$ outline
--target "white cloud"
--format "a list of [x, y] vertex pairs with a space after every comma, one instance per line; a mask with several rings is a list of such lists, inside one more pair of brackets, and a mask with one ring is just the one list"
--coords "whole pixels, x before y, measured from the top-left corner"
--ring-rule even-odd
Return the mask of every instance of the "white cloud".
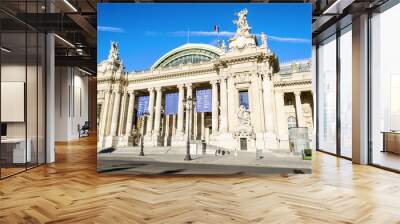
[[219, 32], [219, 33], [211, 31], [175, 31], [177, 32], [171, 32], [167, 33], [170, 35], [179, 36], [187, 36], [189, 32], [189, 35], [192, 36], [215, 36], [226, 37], [230, 37], [234, 36], [235, 33], [234, 32], [224, 31]]
[[[192, 36], [210, 36], [229, 37], [233, 37], [235, 34], [235, 32], [226, 31], [222, 31], [218, 33], [217, 32], [207, 31], [189, 31], [189, 35]], [[312, 40], [302, 38], [284, 37], [270, 35], [266, 35], [268, 36], [268, 40], [273, 41], [281, 42], [296, 43], [310, 43], [311, 41]], [[180, 36], [186, 36], [188, 35], [188, 31], [178, 31], [174, 32], [170, 32], [168, 33], [169, 35]], [[259, 36], [262, 34], [257, 34], [255, 35]]]
[[310, 39], [300, 38], [283, 37], [269, 35], [267, 35], [268, 39], [268, 40], [280, 42], [298, 43], [311, 43], [311, 41]]
[[99, 31], [106, 32], [121, 33], [125, 32], [125, 30], [121, 28], [117, 27], [103, 26], [98, 26], [97, 29]]
[[[213, 31], [177, 31], [173, 32], [169, 32], [165, 34], [167, 35], [176, 36], [187, 36], [188, 34], [193, 37], [194, 36], [205, 36], [218, 37], [216, 36], [223, 37], [233, 37], [235, 34], [235, 32], [226, 31], [222, 31], [218, 33]], [[289, 37], [285, 37], [270, 35], [267, 34], [268, 40], [271, 41], [281, 42], [294, 43], [311, 43], [310, 39], [301, 38]], [[146, 35], [150, 36], [163, 35], [163, 33], [155, 31], [146, 31], [145, 34]], [[262, 34], [257, 34], [255, 35], [259, 37]]]

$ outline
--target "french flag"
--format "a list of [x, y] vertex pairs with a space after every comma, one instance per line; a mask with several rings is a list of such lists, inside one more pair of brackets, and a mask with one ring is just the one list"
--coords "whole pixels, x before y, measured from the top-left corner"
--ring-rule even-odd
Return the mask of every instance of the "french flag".
[[218, 25], [214, 25], [214, 32], [220, 33], [219, 32], [219, 26]]

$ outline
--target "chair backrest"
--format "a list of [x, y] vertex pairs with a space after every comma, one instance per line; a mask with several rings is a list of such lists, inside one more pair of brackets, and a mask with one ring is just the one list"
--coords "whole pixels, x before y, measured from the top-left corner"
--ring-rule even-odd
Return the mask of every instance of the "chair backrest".
[[90, 127], [89, 123], [90, 125], [89, 121], [85, 121], [84, 125], [81, 127], [85, 128], [89, 128]]

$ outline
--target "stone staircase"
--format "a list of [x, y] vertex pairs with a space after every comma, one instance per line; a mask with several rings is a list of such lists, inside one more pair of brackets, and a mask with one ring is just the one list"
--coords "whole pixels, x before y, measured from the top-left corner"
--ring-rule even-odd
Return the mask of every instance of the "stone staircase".
[[[145, 153], [156, 154], [185, 154], [186, 152], [186, 146], [170, 147], [172, 146], [160, 146], [156, 147], [144, 147], [144, 151]], [[226, 156], [232, 155], [234, 154], [233, 150], [228, 149], [221, 147], [213, 145], [208, 144], [207, 143], [205, 152], [209, 155]], [[136, 146], [132, 147], [117, 148], [111, 153], [116, 154], [123, 154], [138, 153], [140, 152], [140, 148], [139, 146]]]
[[233, 155], [233, 150], [232, 150], [218, 146], [213, 145], [209, 144], [207, 145], [206, 146], [206, 150], [207, 154], [212, 154], [220, 156], [229, 155]]

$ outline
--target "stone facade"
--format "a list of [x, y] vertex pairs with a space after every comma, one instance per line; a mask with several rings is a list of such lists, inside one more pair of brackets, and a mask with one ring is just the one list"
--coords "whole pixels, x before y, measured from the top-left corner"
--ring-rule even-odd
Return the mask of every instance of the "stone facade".
[[[147, 71], [135, 72], [126, 72], [118, 53], [118, 47], [114, 42], [111, 47], [109, 58], [98, 65], [98, 101], [99, 115], [98, 148], [135, 146], [139, 144], [139, 138], [144, 135], [144, 146], [172, 146], [181, 147], [186, 144], [187, 134], [193, 140], [200, 140], [209, 145], [230, 149], [244, 149], [255, 152], [255, 148], [288, 150], [288, 129], [289, 125], [309, 128], [311, 137], [313, 125], [310, 59], [281, 65], [279, 73], [273, 73], [269, 63], [272, 51], [268, 48], [266, 34], [261, 35], [261, 44], [258, 44], [256, 35], [251, 34], [251, 29], [246, 20], [247, 10], [242, 10], [238, 15], [236, 35], [229, 40], [229, 48], [225, 49], [224, 43], [219, 47], [203, 44], [185, 44], [169, 52], [162, 57]], [[195, 98], [196, 89], [210, 88], [212, 92], [212, 108], [210, 112], [196, 112], [195, 108], [190, 113], [185, 109], [184, 102], [189, 97]], [[164, 115], [165, 93], [177, 92], [179, 96], [177, 113], [172, 115]], [[137, 96], [149, 95], [148, 116], [136, 117]], [[248, 93], [249, 109], [243, 112], [238, 95], [243, 91]], [[192, 126], [190, 134], [188, 128], [190, 118]], [[244, 119], [248, 119], [249, 124], [243, 125]]]

